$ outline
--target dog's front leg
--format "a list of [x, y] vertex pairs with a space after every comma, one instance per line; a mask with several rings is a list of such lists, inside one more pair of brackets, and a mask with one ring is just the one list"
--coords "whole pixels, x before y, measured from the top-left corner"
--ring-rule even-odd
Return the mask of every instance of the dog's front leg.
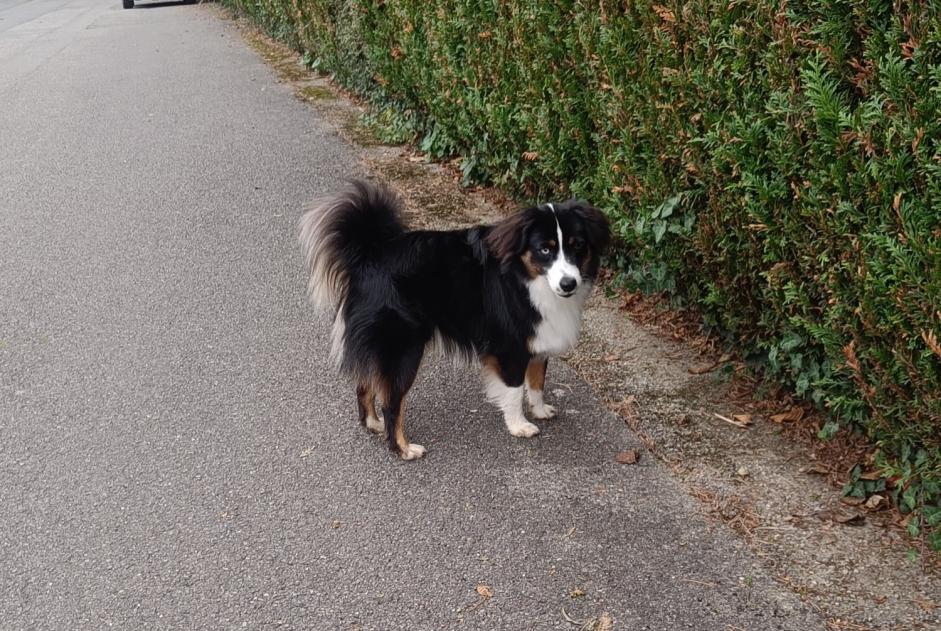
[[542, 420], [553, 418], [556, 414], [556, 410], [554, 406], [549, 405], [544, 402], [544, 389], [548, 358], [542, 357], [535, 357], [530, 360], [526, 370], [526, 386], [527, 396], [534, 417]]
[[488, 398], [502, 410], [508, 431], [513, 435], [519, 437], [532, 437], [537, 435], [540, 431], [537, 426], [526, 419], [523, 410], [523, 400], [525, 364], [506, 360], [502, 362], [494, 357], [486, 357], [483, 362], [484, 379]]

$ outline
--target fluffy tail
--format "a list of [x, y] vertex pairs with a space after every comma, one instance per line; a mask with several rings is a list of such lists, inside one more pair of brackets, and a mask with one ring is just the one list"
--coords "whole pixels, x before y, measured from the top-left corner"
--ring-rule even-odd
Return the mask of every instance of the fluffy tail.
[[385, 245], [405, 231], [401, 218], [401, 202], [393, 193], [383, 186], [355, 179], [344, 192], [317, 201], [302, 217], [299, 223], [299, 239], [305, 255], [309, 272], [308, 293], [312, 302], [321, 308], [340, 308], [345, 300], [351, 272], [381, 253]]

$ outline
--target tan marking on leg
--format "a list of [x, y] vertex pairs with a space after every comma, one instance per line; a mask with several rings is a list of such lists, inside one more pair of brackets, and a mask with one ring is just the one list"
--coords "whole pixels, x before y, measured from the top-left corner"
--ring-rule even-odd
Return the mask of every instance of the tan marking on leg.
[[500, 365], [499, 361], [495, 356], [491, 355], [484, 355], [480, 357], [481, 364], [483, 369], [491, 372], [497, 375], [501, 374], [500, 373]]
[[420, 458], [425, 455], [426, 450], [423, 446], [416, 443], [410, 443], [407, 438], [404, 431], [404, 416], [405, 404], [403, 400], [400, 406], [395, 421], [395, 440], [399, 451], [400, 457], [404, 460], [414, 460]]
[[394, 420], [395, 434], [395, 439], [398, 449], [402, 452], [408, 447], [409, 442], [404, 432], [404, 423], [405, 403], [403, 400], [397, 412]]
[[375, 403], [375, 391], [371, 385], [362, 385], [358, 388], [360, 409], [360, 421], [371, 431], [375, 433], [382, 433], [384, 429], [384, 424], [378, 414]]
[[548, 419], [556, 416], [556, 410], [553, 406], [549, 405], [544, 402], [544, 392], [546, 369], [547, 371], [548, 358], [537, 358], [530, 360], [526, 372], [527, 398], [530, 404], [533, 416], [538, 419]]
[[529, 389], [534, 390], [542, 391], [544, 388], [546, 371], [547, 367], [548, 359], [536, 357], [530, 360], [526, 372], [526, 382]]
[[372, 381], [372, 389], [375, 396], [377, 398], [381, 405], [386, 405], [390, 397], [390, 389], [389, 385], [381, 375], [376, 375]]

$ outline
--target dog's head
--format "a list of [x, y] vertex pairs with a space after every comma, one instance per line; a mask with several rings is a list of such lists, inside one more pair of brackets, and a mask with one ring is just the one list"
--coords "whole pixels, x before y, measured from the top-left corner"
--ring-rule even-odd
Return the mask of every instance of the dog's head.
[[515, 267], [531, 279], [544, 276], [553, 292], [562, 297], [573, 296], [582, 282], [591, 282], [597, 274], [600, 258], [609, 241], [609, 221], [599, 210], [582, 200], [571, 200], [557, 204], [547, 204], [523, 210], [495, 225], [486, 238], [486, 244], [491, 254], [506, 268]]

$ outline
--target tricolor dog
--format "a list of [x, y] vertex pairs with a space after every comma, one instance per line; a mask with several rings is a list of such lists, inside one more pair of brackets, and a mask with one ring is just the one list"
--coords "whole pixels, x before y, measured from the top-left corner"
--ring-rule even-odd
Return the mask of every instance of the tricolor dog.
[[584, 201], [575, 200], [526, 208], [496, 224], [449, 231], [407, 230], [400, 217], [401, 202], [384, 187], [357, 180], [343, 193], [320, 201], [300, 219], [300, 238], [309, 270], [308, 291], [313, 303], [333, 310], [332, 356], [356, 385], [360, 421], [373, 432], [385, 432], [390, 447], [407, 461], [424, 456], [426, 448], [407, 439], [404, 426], [404, 399], [413, 383], [427, 346], [434, 344], [446, 352], [481, 363], [488, 397], [502, 410], [509, 433], [519, 437], [534, 437], [540, 429], [524, 416], [524, 390], [534, 419], [549, 419], [556, 410], [545, 402], [543, 390], [548, 358], [568, 351], [578, 340], [583, 308], [599, 269], [599, 259], [609, 242], [609, 223], [602, 213]]

